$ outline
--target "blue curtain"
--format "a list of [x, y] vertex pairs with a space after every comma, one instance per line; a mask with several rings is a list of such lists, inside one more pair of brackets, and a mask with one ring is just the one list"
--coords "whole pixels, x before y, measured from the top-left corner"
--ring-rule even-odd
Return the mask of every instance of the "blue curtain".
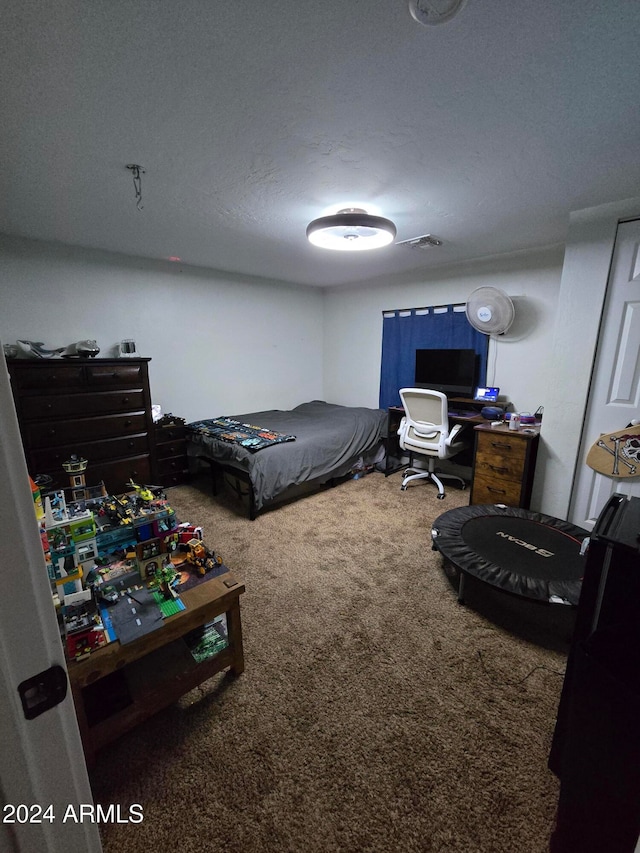
[[383, 330], [379, 406], [384, 409], [400, 405], [399, 388], [413, 386], [415, 381], [415, 350], [422, 348], [433, 348], [437, 349], [460, 348], [474, 349], [479, 356], [480, 367], [478, 381], [481, 386], [486, 382], [486, 368], [488, 348], [488, 336], [474, 329], [467, 320], [464, 307], [450, 305], [427, 308], [383, 312]]

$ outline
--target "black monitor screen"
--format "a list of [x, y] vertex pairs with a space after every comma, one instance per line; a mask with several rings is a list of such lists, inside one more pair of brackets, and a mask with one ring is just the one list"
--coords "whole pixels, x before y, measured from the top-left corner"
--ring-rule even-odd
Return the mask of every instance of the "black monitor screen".
[[416, 386], [440, 391], [446, 394], [457, 394], [471, 396], [476, 385], [477, 367], [477, 353], [472, 349], [457, 349], [416, 349], [415, 368], [415, 382]]

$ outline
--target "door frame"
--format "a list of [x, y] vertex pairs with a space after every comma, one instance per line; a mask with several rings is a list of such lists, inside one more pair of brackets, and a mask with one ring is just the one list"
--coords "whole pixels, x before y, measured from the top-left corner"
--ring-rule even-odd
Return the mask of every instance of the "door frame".
[[546, 400], [541, 435], [541, 446], [536, 473], [537, 491], [542, 495], [540, 511], [557, 518], [568, 519], [570, 502], [579, 461], [579, 452], [607, 282], [619, 223], [640, 217], [640, 196], [570, 213], [552, 346], [552, 363], [554, 367]]
[[[622, 318], [615, 306], [630, 283], [628, 279], [621, 281], [627, 275], [628, 267], [622, 266], [629, 243], [636, 246], [634, 255], [637, 259], [639, 217], [622, 220], [618, 223], [605, 294], [604, 308], [601, 315], [590, 383], [580, 437], [579, 448], [569, 508], [569, 521], [588, 530], [593, 529], [599, 511], [596, 507], [595, 517], [585, 518], [585, 511], [590, 503], [595, 502], [602, 508], [610, 496], [615, 492], [622, 494], [637, 494], [637, 477], [616, 479], [592, 471], [586, 467], [587, 453], [600, 433], [624, 429], [625, 418], [614, 423], [609, 420], [613, 411], [624, 415], [623, 407], [615, 410], [615, 402], [609, 407], [602, 407], [602, 385], [605, 377], [609, 388], [617, 362], [612, 357], [611, 336], [620, 334]], [[636, 277], [633, 284], [640, 297], [640, 287]], [[619, 355], [620, 340], [618, 336], [615, 340], [617, 354]], [[597, 419], [599, 430], [595, 429], [594, 415]], [[633, 341], [630, 352], [634, 352]], [[599, 399], [595, 400], [597, 390]]]
[[[91, 790], [70, 688], [62, 702], [31, 720], [25, 718], [17, 687], [23, 681], [56, 665], [62, 666], [66, 675], [66, 664], [41, 543], [8, 373], [0, 342], [0, 569], [5, 580], [0, 599], [0, 794], [0, 849], [16, 853], [98, 853], [102, 850], [97, 824], [63, 819], [68, 805], [93, 804]], [[11, 805], [23, 807], [21, 822], [7, 823]], [[49, 805], [48, 819], [37, 822]]]

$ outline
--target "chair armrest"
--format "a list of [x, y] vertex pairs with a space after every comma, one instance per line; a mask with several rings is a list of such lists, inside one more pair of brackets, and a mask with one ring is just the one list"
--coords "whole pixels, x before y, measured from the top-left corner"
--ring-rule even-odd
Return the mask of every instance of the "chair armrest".
[[459, 434], [466, 426], [462, 424], [456, 424], [452, 429], [449, 434], [446, 440], [445, 444], [448, 445], [452, 444], [456, 439]]

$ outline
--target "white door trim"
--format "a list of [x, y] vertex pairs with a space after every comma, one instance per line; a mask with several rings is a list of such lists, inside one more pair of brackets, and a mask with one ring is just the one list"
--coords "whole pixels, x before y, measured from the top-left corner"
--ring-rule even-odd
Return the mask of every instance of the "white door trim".
[[[32, 720], [25, 720], [17, 688], [21, 682], [57, 664], [66, 667], [38, 530], [7, 369], [0, 344], [0, 570], [3, 580], [0, 607], [0, 806], [3, 810], [0, 822], [0, 849], [18, 853], [98, 853], [102, 850], [97, 825], [90, 823], [62, 822], [67, 806], [93, 802], [70, 689], [63, 702]], [[10, 815], [7, 804], [33, 807], [29, 817], [36, 817], [38, 807], [52, 806], [50, 813], [54, 820], [38, 823], [31, 820], [9, 824], [3, 821]]]
[[640, 495], [640, 476], [619, 478], [614, 476], [597, 473], [585, 464], [589, 450], [603, 435], [622, 430], [639, 415], [640, 387], [640, 327], [637, 322], [640, 308], [640, 218], [622, 223], [618, 227], [599, 332], [585, 415], [583, 423], [568, 518], [573, 523], [591, 531], [600, 512], [612, 494]]

